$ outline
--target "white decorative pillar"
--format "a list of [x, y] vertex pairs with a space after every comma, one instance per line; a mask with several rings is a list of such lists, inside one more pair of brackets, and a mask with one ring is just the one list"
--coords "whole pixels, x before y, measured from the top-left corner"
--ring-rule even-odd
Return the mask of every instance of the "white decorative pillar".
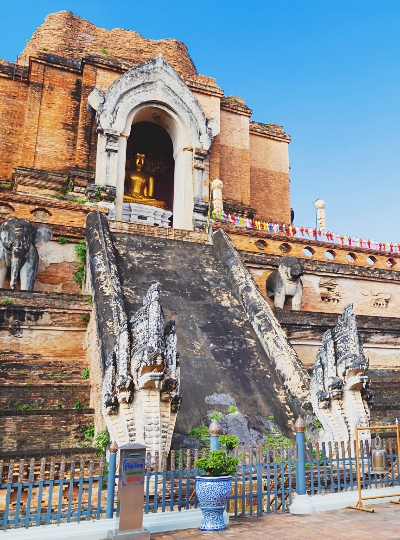
[[217, 213], [223, 213], [223, 201], [222, 192], [223, 182], [217, 178], [211, 182], [212, 198], [213, 210]]
[[122, 214], [124, 190], [125, 178], [126, 155], [127, 143], [127, 136], [121, 135], [119, 138], [118, 161], [117, 168], [116, 193], [115, 207], [116, 220], [122, 220]]
[[181, 150], [174, 155], [175, 163], [174, 201], [173, 206], [173, 220], [174, 228], [184, 229], [189, 230], [193, 230], [192, 215], [194, 203], [192, 181], [189, 181], [193, 174], [193, 163], [192, 152]]
[[99, 185], [106, 185], [106, 168], [104, 167], [106, 152], [106, 137], [103, 131], [99, 129], [98, 132], [97, 150], [96, 161], [96, 166], [95, 183]]

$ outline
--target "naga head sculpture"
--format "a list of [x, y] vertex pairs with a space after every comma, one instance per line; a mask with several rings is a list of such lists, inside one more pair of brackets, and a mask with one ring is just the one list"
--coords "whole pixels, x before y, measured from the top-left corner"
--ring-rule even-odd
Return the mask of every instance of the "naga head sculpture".
[[314, 412], [323, 425], [326, 440], [346, 440], [354, 438], [354, 425], [369, 425], [369, 407], [373, 402], [368, 373], [369, 362], [363, 351], [362, 343], [357, 330], [356, 321], [351, 303], [344, 309], [343, 314], [339, 317], [337, 326], [326, 331], [322, 340], [322, 345], [318, 352], [311, 377], [310, 390]]
[[179, 356], [176, 349], [177, 341], [175, 330], [175, 320], [165, 324], [160, 292], [160, 287], [158, 282], [149, 288], [143, 300], [143, 305], [130, 320], [122, 323], [113, 350], [109, 355], [103, 380], [103, 414], [108, 428], [114, 440], [120, 445], [133, 442], [144, 444], [155, 454], [169, 449], [174, 425], [181, 402]]

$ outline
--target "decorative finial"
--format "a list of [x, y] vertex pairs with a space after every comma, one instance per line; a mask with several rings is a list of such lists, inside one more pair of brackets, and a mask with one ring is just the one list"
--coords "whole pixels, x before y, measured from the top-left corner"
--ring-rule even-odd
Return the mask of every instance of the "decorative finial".
[[110, 445], [109, 449], [110, 453], [115, 454], [116, 454], [118, 450], [118, 446], [116, 442], [114, 440]]
[[306, 431], [305, 430], [305, 421], [300, 417], [299, 417], [294, 424], [295, 430], [297, 433]]
[[210, 436], [218, 436], [220, 435], [222, 430], [220, 425], [217, 421], [213, 420], [212, 420], [209, 426], [209, 432]]

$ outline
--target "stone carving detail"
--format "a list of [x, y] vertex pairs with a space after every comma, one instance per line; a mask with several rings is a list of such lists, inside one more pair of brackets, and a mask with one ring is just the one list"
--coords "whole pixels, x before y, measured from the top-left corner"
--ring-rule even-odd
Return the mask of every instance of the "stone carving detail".
[[143, 307], [139, 309], [129, 322], [125, 320], [121, 325], [114, 347], [107, 359], [102, 387], [103, 405], [103, 414], [112, 439], [120, 445], [135, 442], [145, 444], [151, 452], [153, 461], [157, 451], [160, 459], [163, 451], [169, 451], [177, 413], [180, 407], [181, 399], [179, 392], [180, 380], [179, 355], [177, 351], [177, 339], [175, 331], [175, 321], [165, 322], [160, 293], [160, 285], [156, 283], [150, 287], [143, 301]]
[[391, 299], [391, 294], [389, 293], [372, 293], [372, 300], [371, 302], [373, 307], [378, 308], [382, 308], [384, 309], [388, 307], [390, 299]]
[[223, 213], [223, 205], [222, 192], [223, 182], [217, 178], [211, 181], [212, 199], [213, 208], [214, 212], [219, 213]]
[[301, 277], [303, 274], [303, 268], [299, 259], [291, 256], [284, 256], [281, 260], [278, 269], [273, 271], [267, 278], [266, 283], [267, 296], [274, 299], [274, 307], [276, 308], [283, 309], [286, 297], [292, 297], [292, 310], [300, 310], [302, 298], [303, 287]]
[[338, 284], [335, 280], [328, 278], [326, 279], [322, 278], [319, 283], [319, 285], [321, 300], [326, 303], [337, 304], [341, 301], [341, 294], [338, 289]]
[[325, 332], [314, 366], [310, 383], [310, 390], [314, 413], [323, 425], [322, 441], [341, 441], [354, 440], [355, 434], [354, 426], [365, 426], [367, 430], [360, 432], [361, 439], [369, 439], [368, 429], [370, 416], [369, 406], [373, 403], [373, 397], [370, 390], [370, 380], [368, 374], [369, 360], [364, 356], [362, 342], [358, 333], [352, 304], [348, 304], [338, 319], [337, 326]]
[[52, 237], [52, 232], [49, 228], [42, 226], [35, 228], [29, 220], [13, 217], [9, 217], [2, 222], [0, 226], [0, 287], [2, 289], [8, 268], [11, 268], [10, 288], [15, 289], [19, 276], [21, 285], [21, 290], [33, 290], [38, 267], [39, 257], [35, 245], [49, 241]]

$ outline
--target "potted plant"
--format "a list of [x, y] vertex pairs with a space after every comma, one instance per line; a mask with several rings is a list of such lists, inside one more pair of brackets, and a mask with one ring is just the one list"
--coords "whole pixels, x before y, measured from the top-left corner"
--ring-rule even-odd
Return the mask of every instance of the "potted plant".
[[232, 477], [235, 473], [239, 460], [233, 457], [228, 456], [224, 450], [214, 450], [205, 457], [202, 457], [197, 460], [195, 465], [199, 470], [200, 476], [196, 476], [196, 494], [201, 506], [203, 517], [199, 530], [208, 532], [224, 530], [226, 528], [223, 517], [223, 513], [230, 496], [232, 489]]

